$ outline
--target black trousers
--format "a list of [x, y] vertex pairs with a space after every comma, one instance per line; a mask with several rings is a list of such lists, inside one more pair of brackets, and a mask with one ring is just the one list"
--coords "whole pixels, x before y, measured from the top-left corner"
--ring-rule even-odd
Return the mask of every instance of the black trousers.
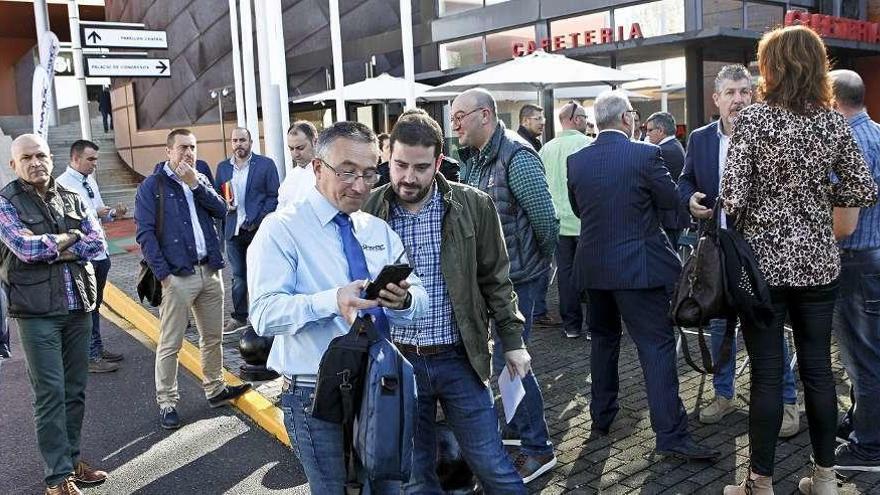
[[835, 459], [834, 455], [837, 414], [836, 390], [831, 369], [830, 344], [833, 311], [838, 290], [838, 280], [826, 285], [802, 287], [770, 287], [775, 317], [771, 329], [759, 329], [743, 321], [743, 336], [751, 364], [751, 379], [749, 432], [752, 470], [759, 475], [772, 476], [778, 432], [782, 423], [783, 407], [782, 397], [784, 357], [783, 342], [786, 315], [790, 317], [798, 358], [800, 375], [804, 388], [804, 398], [811, 442], [816, 463], [823, 467], [833, 467]]

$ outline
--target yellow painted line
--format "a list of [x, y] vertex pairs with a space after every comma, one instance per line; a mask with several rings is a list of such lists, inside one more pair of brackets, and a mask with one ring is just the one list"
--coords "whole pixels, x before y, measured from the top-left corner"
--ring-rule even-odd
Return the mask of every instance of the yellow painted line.
[[[122, 317], [153, 342], [157, 344], [159, 339], [159, 319], [113, 284], [107, 282], [104, 293], [104, 303], [113, 311]], [[274, 436], [285, 445], [290, 446], [290, 442], [283, 421], [283, 412], [258, 392], [251, 390], [231, 403], [261, 427]], [[201, 370], [200, 354], [198, 347], [185, 340], [179, 355], [179, 363], [201, 380], [205, 378]], [[236, 385], [243, 383], [238, 377], [224, 370], [224, 378], [229, 385]]]

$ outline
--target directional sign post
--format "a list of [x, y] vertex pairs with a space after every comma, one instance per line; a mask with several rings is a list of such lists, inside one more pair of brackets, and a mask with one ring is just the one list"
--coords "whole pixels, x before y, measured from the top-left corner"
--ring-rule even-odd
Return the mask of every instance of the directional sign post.
[[82, 46], [91, 48], [96, 47], [119, 48], [162, 49], [168, 49], [167, 39], [165, 31], [131, 29], [127, 28], [104, 28], [85, 26], [81, 29]]
[[86, 65], [87, 75], [90, 77], [170, 77], [170, 59], [131, 58], [86, 58]]

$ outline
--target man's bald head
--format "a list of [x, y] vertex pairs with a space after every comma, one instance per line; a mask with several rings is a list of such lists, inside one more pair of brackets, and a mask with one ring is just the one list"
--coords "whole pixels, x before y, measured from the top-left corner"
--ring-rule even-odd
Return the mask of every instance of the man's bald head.
[[473, 107], [482, 107], [488, 109], [492, 118], [496, 118], [497, 114], [497, 106], [494, 97], [487, 90], [480, 88], [473, 88], [462, 93], [455, 99], [464, 98], [463, 102], [468, 102]]
[[12, 158], [10, 162], [11, 167], [19, 178], [33, 185], [38, 189], [44, 189], [51, 179], [51, 174], [53, 167], [50, 150], [47, 142], [41, 136], [33, 134], [23, 134], [13, 141], [11, 147]]
[[855, 71], [842, 69], [829, 72], [832, 84], [835, 101], [842, 110], [846, 110], [858, 112], [864, 109], [864, 101], [865, 87], [862, 78]]

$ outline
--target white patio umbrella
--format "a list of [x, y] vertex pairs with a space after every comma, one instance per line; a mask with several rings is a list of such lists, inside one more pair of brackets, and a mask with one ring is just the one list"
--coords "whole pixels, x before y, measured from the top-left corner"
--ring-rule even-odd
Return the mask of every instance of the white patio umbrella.
[[480, 86], [488, 90], [511, 91], [542, 91], [548, 89], [576, 87], [594, 84], [602, 84], [609, 85], [638, 80], [639, 76], [619, 70], [575, 60], [562, 55], [537, 51], [531, 54], [514, 59], [448, 82], [429, 90], [429, 93], [437, 91], [462, 91]]
[[[556, 89], [553, 91], [554, 99], [563, 100], [567, 99], [572, 100], [589, 100], [597, 98], [602, 92], [610, 90], [612, 86], [604, 85], [598, 85], [594, 86], [576, 87]], [[497, 101], [527, 101], [534, 100], [536, 95], [534, 91], [493, 91], [493, 95]], [[649, 95], [625, 89], [618, 89], [622, 92], [632, 101], [646, 101], [652, 99]]]
[[[367, 104], [383, 104], [385, 129], [387, 133], [388, 116], [387, 102], [404, 101], [407, 93], [407, 82], [403, 78], [391, 76], [386, 72], [376, 77], [353, 83], [344, 87], [344, 94], [345, 100]], [[450, 100], [457, 96], [457, 92], [426, 92], [434, 87], [420, 83], [415, 83], [417, 100], [428, 101], [439, 101]], [[302, 97], [290, 99], [294, 103], [318, 103], [335, 99], [337, 93], [334, 89]]]
[[[404, 101], [407, 90], [407, 84], [405, 79], [384, 73], [376, 77], [353, 83], [344, 87], [344, 96], [347, 101], [361, 102], [365, 104], [381, 103], [392, 101]], [[458, 94], [453, 92], [438, 92], [426, 94], [428, 90], [433, 89], [432, 86], [420, 83], [415, 83], [417, 99], [422, 99], [426, 101], [440, 101], [453, 98]], [[294, 103], [322, 102], [335, 99], [336, 90], [329, 90], [302, 97], [290, 99]]]

